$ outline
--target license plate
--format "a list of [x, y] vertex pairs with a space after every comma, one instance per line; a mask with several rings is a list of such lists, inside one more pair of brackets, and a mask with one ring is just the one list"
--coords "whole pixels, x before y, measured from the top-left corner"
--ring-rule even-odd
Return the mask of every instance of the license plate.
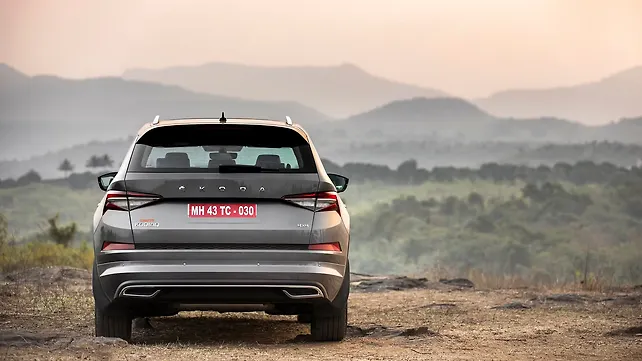
[[257, 204], [188, 204], [188, 217], [191, 218], [255, 218], [257, 214]]

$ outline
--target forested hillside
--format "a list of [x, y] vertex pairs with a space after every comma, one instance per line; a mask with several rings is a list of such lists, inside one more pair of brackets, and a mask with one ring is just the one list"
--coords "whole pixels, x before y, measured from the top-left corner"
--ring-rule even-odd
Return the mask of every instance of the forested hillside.
[[[574, 164], [558, 163], [553, 166], [530, 167], [489, 163], [477, 168], [440, 167], [428, 170], [417, 166], [415, 161], [407, 160], [394, 169], [384, 165], [353, 163], [341, 165], [325, 160], [324, 164], [328, 172], [337, 172], [351, 177], [349, 189], [342, 194], [352, 217], [352, 263], [354, 271], [376, 273], [436, 272], [456, 276], [472, 273], [513, 282], [563, 283], [587, 279], [593, 282], [619, 283], [642, 282], [642, 188], [642, 167], [624, 168], [608, 163], [581, 162]], [[96, 186], [95, 173], [72, 174], [66, 178], [42, 181], [34, 171], [18, 179], [0, 182], [0, 213], [8, 220], [8, 230], [20, 242], [37, 241], [40, 234], [48, 228], [48, 221], [58, 213], [58, 223], [74, 222], [81, 237], [89, 237], [92, 214], [102, 193]]]

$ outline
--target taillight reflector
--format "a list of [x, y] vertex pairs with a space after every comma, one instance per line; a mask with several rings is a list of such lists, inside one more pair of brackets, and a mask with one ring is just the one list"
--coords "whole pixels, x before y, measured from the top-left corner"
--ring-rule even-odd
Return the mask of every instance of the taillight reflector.
[[341, 252], [341, 247], [340, 243], [336, 242], [332, 243], [328, 243], [314, 244], [309, 245], [308, 250], [326, 251]]
[[104, 242], [102, 247], [102, 251], [123, 250], [134, 250], [135, 248], [134, 244], [132, 243], [120, 243]]
[[302, 207], [307, 208], [316, 212], [327, 211], [335, 211], [339, 212], [338, 197], [337, 192], [321, 192], [317, 193], [300, 194], [283, 197], [283, 199]]
[[143, 206], [161, 199], [161, 197], [153, 194], [119, 191], [112, 190], [107, 192], [104, 206], [103, 213], [107, 210], [132, 210]]

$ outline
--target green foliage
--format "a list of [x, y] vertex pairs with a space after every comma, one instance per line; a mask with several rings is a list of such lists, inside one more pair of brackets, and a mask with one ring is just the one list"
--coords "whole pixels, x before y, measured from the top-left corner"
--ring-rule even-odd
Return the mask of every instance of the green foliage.
[[48, 220], [49, 228], [47, 233], [51, 240], [55, 243], [66, 247], [70, 245], [73, 240], [75, 236], [77, 231], [77, 227], [76, 223], [72, 222], [65, 226], [60, 226], [56, 223], [58, 223], [59, 215], [57, 214]]
[[0, 213], [0, 272], [10, 272], [35, 267], [58, 266], [67, 266], [90, 269], [93, 261], [93, 250], [86, 242], [82, 242], [79, 247], [68, 247], [62, 244], [47, 242], [46, 240], [42, 241], [17, 244], [11, 235], [4, 215]]
[[481, 209], [485, 208], [484, 207], [484, 200], [483, 196], [478, 193], [473, 191], [468, 196], [467, 201], [469, 205], [474, 207], [478, 207]]
[[[604, 187], [572, 186], [548, 182], [541, 185], [527, 184], [518, 192], [506, 197], [490, 197], [488, 202], [483, 202], [483, 197], [477, 190], [465, 195], [445, 195], [438, 200], [403, 196], [356, 215], [352, 221], [352, 256], [355, 269], [364, 272], [378, 273], [399, 272], [418, 272], [436, 268], [447, 268], [454, 275], [461, 276], [476, 271], [497, 277], [519, 277], [535, 283], [576, 282], [587, 266], [592, 278], [618, 283], [637, 283], [642, 281], [642, 268], [638, 265], [642, 252], [642, 223], [635, 221], [619, 194], [632, 191], [623, 189], [613, 193]], [[396, 263], [379, 259], [382, 250], [393, 255]]]
[[494, 162], [482, 164], [479, 169], [448, 167], [435, 167], [430, 170], [418, 167], [416, 160], [409, 160], [401, 163], [396, 170], [386, 166], [361, 163], [348, 163], [343, 166], [324, 160], [335, 173], [340, 173], [347, 176], [356, 182], [373, 181], [379, 181], [391, 184], [421, 184], [427, 182], [477, 181], [481, 179], [498, 183], [514, 183], [520, 181], [530, 183], [554, 183], [565, 182], [578, 185], [593, 184], [622, 184], [626, 182], [642, 182], [642, 169], [634, 167], [628, 168], [617, 166], [611, 163], [597, 163], [590, 161], [581, 161], [572, 165], [565, 163], [557, 163], [551, 167], [544, 165], [533, 167], [511, 164], [501, 164]]
[[616, 188], [616, 194], [618, 198], [622, 204], [627, 214], [639, 220], [642, 220], [642, 182], [628, 182]]
[[43, 242], [32, 242], [24, 244], [0, 244], [0, 272], [10, 272], [18, 270], [22, 270], [34, 267], [61, 266], [67, 266], [87, 269], [91, 269], [93, 260], [93, 249], [85, 242], [78, 247], [68, 247], [58, 244]]
[[61, 163], [58, 168], [58, 170], [64, 173], [65, 177], [72, 171], [73, 171], [74, 167], [71, 163], [66, 157]]
[[89, 168], [103, 168], [110, 167], [112, 166], [114, 162], [108, 154], [104, 154], [101, 156], [93, 155], [87, 160], [86, 167]]
[[[428, 170], [417, 168], [415, 162], [409, 161], [392, 170], [387, 167], [365, 164], [329, 165], [333, 172], [358, 174], [342, 197], [348, 205], [352, 219], [351, 259], [354, 271], [374, 273], [405, 273], [437, 268], [461, 277], [477, 272], [488, 276], [517, 277], [535, 282], [574, 282], [583, 277], [587, 266], [587, 279], [624, 283], [642, 283], [642, 271], [639, 265], [642, 253], [642, 169], [623, 169], [608, 164], [580, 163], [573, 165], [562, 163], [534, 168], [490, 163], [479, 169], [445, 167]], [[84, 264], [87, 258], [78, 248], [69, 247], [71, 234], [83, 233], [71, 225], [60, 227], [60, 223], [72, 222], [90, 227], [93, 211], [102, 194], [98, 189], [71, 189], [69, 179], [66, 186], [56, 183], [39, 183], [8, 189], [0, 189], [0, 209], [7, 217], [0, 219], [0, 239], [3, 249], [3, 263], [15, 268], [22, 264]], [[7, 223], [24, 244], [17, 246], [7, 228]], [[79, 175], [79, 184], [96, 177]], [[40, 241], [25, 244], [24, 239]]]
[[91, 189], [77, 190], [64, 186], [45, 184], [31, 184], [26, 186], [9, 189], [0, 189], [0, 212], [4, 214], [12, 232], [22, 237], [44, 232], [49, 228], [48, 219], [54, 214], [59, 213], [59, 222], [76, 222], [79, 231], [90, 231], [93, 212], [103, 193], [96, 187]]
[[8, 227], [8, 224], [4, 215], [0, 213], [0, 245], [4, 245], [9, 243], [11, 240]]

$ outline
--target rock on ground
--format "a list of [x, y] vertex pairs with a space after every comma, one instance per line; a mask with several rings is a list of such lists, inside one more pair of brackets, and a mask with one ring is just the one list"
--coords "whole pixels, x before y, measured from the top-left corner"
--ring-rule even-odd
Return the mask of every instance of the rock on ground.
[[453, 279], [440, 279], [439, 282], [445, 284], [458, 287], [467, 288], [474, 288], [475, 286], [473, 282], [465, 278], [457, 278]]
[[4, 275], [8, 281], [19, 283], [46, 284], [61, 284], [86, 285], [91, 283], [91, 273], [87, 270], [76, 268], [55, 266], [57, 267], [52, 267], [32, 268], [21, 271], [17, 271]]
[[491, 309], [529, 309], [532, 307], [519, 302], [509, 302], [511, 303], [503, 304], [505, 305], [491, 307]]
[[47, 345], [54, 345], [58, 348], [74, 347], [85, 348], [89, 348], [112, 345], [119, 346], [124, 346], [128, 344], [124, 339], [117, 338], [82, 336], [73, 336], [52, 332], [41, 332], [39, 333], [21, 330], [13, 330], [0, 330], [0, 347], [42, 346]]

